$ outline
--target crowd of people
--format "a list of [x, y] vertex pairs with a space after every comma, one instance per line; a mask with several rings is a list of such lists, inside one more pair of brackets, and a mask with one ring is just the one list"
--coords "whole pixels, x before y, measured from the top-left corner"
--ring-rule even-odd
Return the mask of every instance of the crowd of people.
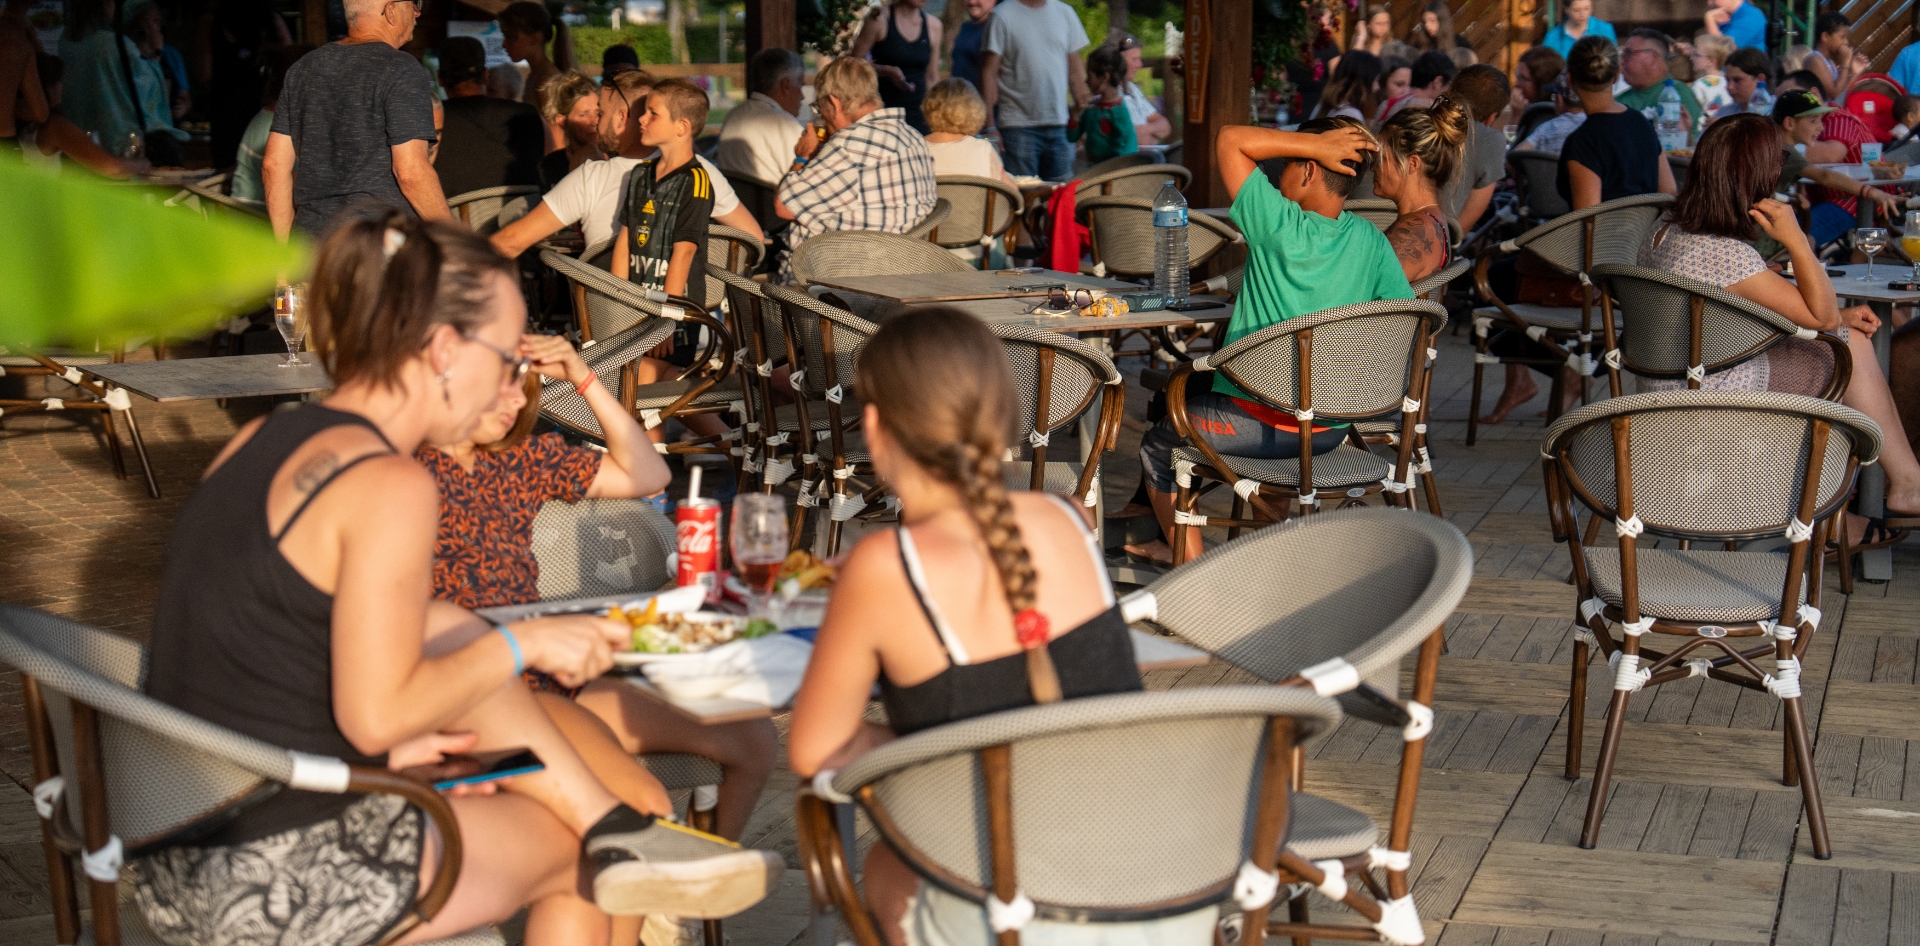
[[[234, 156], [233, 196], [260, 202], [281, 239], [300, 232], [318, 244], [313, 340], [336, 384], [331, 396], [248, 423], [221, 453], [173, 525], [146, 689], [161, 701], [284, 748], [395, 769], [503, 746], [534, 748], [545, 771], [452, 799], [466, 861], [450, 902], [414, 939], [441, 937], [529, 908], [526, 943], [636, 942], [642, 916], [715, 917], [738, 912], [774, 889], [780, 857], [736, 845], [780, 746], [770, 721], [694, 726], [601, 677], [632, 638], [627, 624], [581, 615], [489, 623], [473, 611], [539, 600], [531, 526], [543, 502], [659, 496], [669, 480], [660, 427], [642, 426], [564, 337], [528, 334], [519, 263], [541, 241], [577, 226], [587, 259], [615, 277], [705, 308], [708, 237], [716, 225], [780, 242], [766, 279], [792, 281], [792, 248], [830, 231], [907, 232], [934, 208], [939, 175], [1070, 180], [1076, 168], [1163, 141], [1173, 129], [1139, 87], [1140, 44], [1121, 32], [1096, 47], [1062, 0], [970, 0], [952, 42], [919, 0], [880, 5], [859, 25], [850, 53], [808, 68], [793, 50], [763, 49], [746, 62], [746, 95], [702, 154], [713, 98], [695, 81], [651, 76], [629, 46], [609, 48], [596, 77], [574, 68], [562, 24], [535, 1], [499, 13], [506, 53], [526, 69], [489, 69], [486, 47], [467, 36], [441, 42], [434, 75], [407, 52], [421, 9], [410, 1], [346, 0], [346, 38], [316, 49], [292, 43], [279, 19], [230, 0], [203, 21], [193, 74], [246, 78], [212, 88], [213, 142]], [[1765, 47], [1765, 16], [1747, 0], [1714, 0], [1691, 41], [1595, 19], [1591, 0], [1575, 0], [1510, 74], [1477, 59], [1444, 0], [1432, 0], [1403, 34], [1384, 5], [1366, 8], [1350, 48], [1308, 47], [1297, 128], [1229, 127], [1208, 143], [1246, 249], [1244, 280], [1220, 345], [1296, 317], [1351, 303], [1405, 299], [1499, 221], [1511, 149], [1555, 156], [1557, 193], [1573, 211], [1640, 194], [1677, 196], [1638, 252], [1639, 263], [1724, 289], [1812, 330], [1841, 333], [1853, 362], [1845, 400], [1883, 427], [1888, 516], [1847, 519], [1855, 546], [1896, 542], [1920, 515], [1920, 471], [1869, 338], [1887, 327], [1866, 307], [1839, 307], [1822, 257], [1851, 229], [1861, 200], [1897, 218], [1898, 198], [1819, 164], [1858, 163], [1867, 144], [1920, 154], [1920, 98], [1898, 97], [1886, 133], [1832, 103], [1868, 70], [1840, 13], [1823, 14], [1802, 62], [1777, 62]], [[903, 734], [1007, 708], [1142, 687], [1100, 550], [1073, 504], [1004, 487], [1015, 386], [999, 341], [972, 316], [936, 307], [885, 323], [862, 351], [853, 385], [871, 467], [899, 501], [900, 526], [866, 535], [846, 558], [794, 708], [787, 753], [793, 772], [807, 779]], [[307, 942], [275, 898], [293, 889], [334, 939], [372, 942], [399, 923], [445, 844], [417, 810], [391, 799], [287, 790], [236, 813], [196, 840], [137, 859], [138, 906], [164, 941], [223, 942], [242, 931]], [[73, 0], [59, 58], [27, 45], [23, 0], [7, 0], [0, 32], [0, 140], [122, 177], [164, 158], [196, 86], [149, 4]], [[1271, 409], [1223, 374], [1187, 391], [1185, 415], [1224, 454], [1274, 460], [1334, 450], [1351, 431]], [[982, 912], [922, 883], [882, 844], [864, 867], [869, 899], [890, 942], [988, 932]], [[673, 751], [713, 758], [724, 767], [715, 837], [676, 826], [665, 791], [633, 754]], [[1827, 346], [1791, 338], [1702, 386], [1819, 394], [1835, 367]], [[1169, 417], [1150, 424], [1139, 447], [1143, 502], [1171, 538], [1179, 432]], [[485, 238], [451, 221], [450, 196], [513, 184], [540, 189], [532, 209]], [[601, 450], [535, 431], [543, 383], [575, 388], [599, 422]], [[1499, 423], [1539, 393], [1529, 367], [1512, 363], [1487, 423]], [[1397, 219], [1382, 229], [1345, 209], [1360, 196], [1391, 200]], [[1677, 153], [1655, 130], [1670, 92], [1691, 154]], [[1127, 548], [1157, 562], [1202, 555], [1198, 528], [1177, 557], [1165, 539]], [[1517, 266], [1493, 279], [1506, 301], [1522, 302], [1529, 274]], [[1490, 342], [1501, 356], [1550, 348], [1522, 331]], [[636, 363], [642, 385], [675, 372], [663, 349]], [[686, 418], [695, 434], [726, 433], [718, 414]], [[1167, 918], [1168, 942], [1212, 926]], [[1920, 80], [1920, 43], [1895, 62]], [[864, 719], [876, 686], [890, 723]]]

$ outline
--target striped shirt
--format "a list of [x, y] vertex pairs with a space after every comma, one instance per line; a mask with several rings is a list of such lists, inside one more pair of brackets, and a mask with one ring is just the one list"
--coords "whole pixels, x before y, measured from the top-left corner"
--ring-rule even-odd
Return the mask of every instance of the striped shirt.
[[[933, 156], [924, 138], [906, 123], [903, 108], [877, 109], [829, 138], [806, 165], [786, 174], [779, 183], [778, 198], [796, 217], [787, 237], [790, 248], [818, 234], [837, 230], [872, 230], [903, 234], [931, 213], [937, 198]], [[787, 283], [793, 279], [789, 254], [781, 263], [779, 278]]]

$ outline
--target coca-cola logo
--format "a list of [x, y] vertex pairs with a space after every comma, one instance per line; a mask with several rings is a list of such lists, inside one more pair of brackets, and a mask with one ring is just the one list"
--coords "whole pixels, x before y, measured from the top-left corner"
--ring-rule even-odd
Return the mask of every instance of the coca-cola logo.
[[717, 522], [706, 522], [690, 521], [679, 523], [677, 527], [677, 545], [680, 553], [705, 554], [715, 549], [717, 538]]

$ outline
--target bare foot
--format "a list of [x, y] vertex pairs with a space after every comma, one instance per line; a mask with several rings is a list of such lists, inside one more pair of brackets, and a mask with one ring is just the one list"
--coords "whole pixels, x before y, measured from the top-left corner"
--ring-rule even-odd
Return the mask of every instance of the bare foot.
[[1157, 539], [1144, 544], [1123, 546], [1124, 551], [1135, 556], [1146, 559], [1157, 564], [1172, 565], [1173, 557], [1171, 547], [1163, 540]]
[[1527, 375], [1521, 375], [1518, 384], [1510, 380], [1491, 412], [1481, 418], [1481, 423], [1492, 425], [1502, 423], [1510, 413], [1536, 396], [1539, 390], [1537, 384]]

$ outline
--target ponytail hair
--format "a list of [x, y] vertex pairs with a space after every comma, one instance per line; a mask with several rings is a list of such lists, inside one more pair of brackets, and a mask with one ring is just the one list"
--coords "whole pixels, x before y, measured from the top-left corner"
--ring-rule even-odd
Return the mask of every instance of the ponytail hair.
[[1420, 158], [1424, 175], [1438, 188], [1446, 188], [1460, 165], [1472, 122], [1471, 115], [1464, 104], [1451, 95], [1441, 95], [1430, 108], [1406, 108], [1398, 112], [1381, 127], [1378, 135], [1383, 151], [1381, 160], [1391, 160], [1402, 166], [1412, 157]]
[[486, 320], [487, 304], [502, 284], [488, 279], [488, 273], [499, 273], [514, 286], [515, 265], [469, 228], [446, 222], [428, 222], [393, 208], [379, 204], [369, 211], [349, 211], [350, 219], [338, 226], [323, 244], [313, 278], [311, 341], [337, 386], [359, 381], [390, 388], [398, 384], [404, 364], [421, 353], [436, 327], [449, 324], [464, 333], [478, 328]]
[[904, 312], [886, 321], [858, 355], [855, 387], [860, 400], [876, 407], [881, 425], [907, 455], [929, 475], [958, 489], [985, 543], [1028, 660], [1029, 682], [1037, 703], [1060, 700], [1060, 686], [1046, 646], [1045, 620], [1036, 612], [1037, 575], [1007, 494], [1002, 461], [1016, 423], [1018, 406], [1011, 367], [1000, 341], [976, 318], [950, 307], [925, 307]]

